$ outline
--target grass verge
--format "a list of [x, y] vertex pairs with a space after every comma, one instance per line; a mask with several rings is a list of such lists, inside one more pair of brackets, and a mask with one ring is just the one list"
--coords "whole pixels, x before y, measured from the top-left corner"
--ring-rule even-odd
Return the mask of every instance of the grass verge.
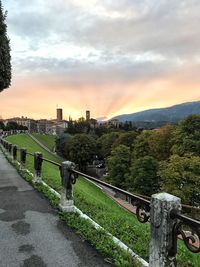
[[56, 139], [55, 135], [42, 134], [36, 133], [31, 134], [40, 142], [44, 145], [51, 151], [53, 151], [55, 147], [55, 143]]

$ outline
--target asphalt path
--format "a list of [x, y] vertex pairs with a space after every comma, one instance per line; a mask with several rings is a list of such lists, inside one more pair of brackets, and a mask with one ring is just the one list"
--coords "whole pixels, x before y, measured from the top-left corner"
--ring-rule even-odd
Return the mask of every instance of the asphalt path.
[[10, 165], [0, 150], [0, 267], [87, 267], [99, 267], [97, 266], [107, 267], [112, 265], [105, 262], [103, 258], [90, 244], [83, 240], [72, 230], [63, 223], [59, 218], [56, 211], [51, 207], [46, 199], [19, 176], [15, 169]]

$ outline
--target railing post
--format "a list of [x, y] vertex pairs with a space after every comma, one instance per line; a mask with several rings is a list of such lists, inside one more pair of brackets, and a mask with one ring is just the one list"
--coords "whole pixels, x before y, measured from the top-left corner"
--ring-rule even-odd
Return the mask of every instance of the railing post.
[[35, 152], [34, 155], [34, 173], [33, 182], [36, 183], [41, 183], [42, 181], [41, 173], [42, 169], [42, 161], [43, 163], [42, 153], [38, 152]]
[[13, 157], [13, 160], [16, 161], [17, 159], [17, 146], [15, 145], [14, 144], [12, 153]]
[[74, 212], [75, 210], [74, 206], [73, 193], [72, 185], [73, 179], [73, 175], [71, 172], [71, 170], [75, 169], [75, 165], [74, 163], [69, 161], [64, 161], [66, 162], [62, 162], [61, 167], [61, 182], [62, 186], [61, 191], [61, 198], [59, 206], [62, 211], [69, 212]]
[[22, 170], [26, 169], [26, 157], [27, 153], [26, 148], [21, 148], [20, 151], [20, 169]]
[[173, 209], [180, 213], [181, 207], [181, 199], [167, 193], [160, 193], [152, 195], [151, 201], [151, 209], [150, 213], [151, 223], [151, 233], [150, 250], [149, 267], [176, 267], [176, 255], [169, 255], [170, 250], [173, 245], [173, 227], [177, 221], [175, 218], [174, 220], [170, 218], [170, 213]]
[[10, 157], [12, 154], [12, 148], [13, 146], [10, 142], [8, 146], [8, 150]]

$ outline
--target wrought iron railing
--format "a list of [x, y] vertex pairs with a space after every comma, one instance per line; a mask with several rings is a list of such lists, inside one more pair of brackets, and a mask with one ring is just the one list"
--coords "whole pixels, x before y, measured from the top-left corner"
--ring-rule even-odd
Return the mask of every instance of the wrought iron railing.
[[[108, 188], [113, 190], [115, 192], [122, 194], [126, 196], [130, 199], [131, 204], [136, 207], [136, 215], [138, 219], [141, 223], [150, 222], [152, 227], [153, 222], [151, 222], [150, 214], [151, 208], [152, 203], [150, 198], [145, 196], [141, 196], [129, 192], [119, 188], [86, 174], [79, 171], [75, 168], [75, 164], [68, 161], [64, 162], [60, 164], [54, 161], [42, 157], [42, 154], [38, 152], [34, 153], [34, 154], [27, 152], [25, 148], [20, 149], [8, 142], [4, 139], [0, 137], [0, 142], [2, 146], [8, 154], [12, 156], [13, 160], [17, 160], [17, 153], [20, 152], [20, 164], [25, 167], [26, 161], [26, 156], [29, 155], [34, 158], [34, 164], [35, 176], [41, 178], [42, 162], [44, 161], [54, 165], [58, 167], [60, 171], [61, 181], [62, 187], [65, 193], [65, 198], [71, 201], [73, 196], [72, 191], [73, 190], [72, 185], [76, 183], [76, 180], [78, 176], [84, 177], [91, 181]], [[181, 238], [189, 250], [194, 253], [200, 253], [200, 221], [191, 218], [182, 214], [181, 214], [180, 210], [176, 210], [172, 209], [169, 214], [169, 219], [173, 221], [173, 226], [171, 230], [172, 240], [172, 244], [168, 248], [168, 255], [171, 257], [175, 257], [177, 250], [177, 238]], [[187, 209], [192, 208], [197, 211], [200, 211], [200, 209], [196, 207], [192, 207], [187, 205], [182, 205], [182, 207]], [[40, 182], [40, 180], [35, 180]]]

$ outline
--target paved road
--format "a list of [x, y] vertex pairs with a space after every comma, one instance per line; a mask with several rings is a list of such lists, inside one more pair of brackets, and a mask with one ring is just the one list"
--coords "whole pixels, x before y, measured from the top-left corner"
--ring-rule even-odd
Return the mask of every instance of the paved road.
[[0, 266], [3, 267], [74, 267], [83, 267], [87, 266], [92, 267], [96, 267], [100, 266], [105, 267], [111, 266], [104, 262], [103, 258], [85, 241], [78, 236], [59, 219], [55, 210], [51, 207], [46, 199], [45, 199], [17, 174], [16, 170], [8, 163], [0, 151]]

